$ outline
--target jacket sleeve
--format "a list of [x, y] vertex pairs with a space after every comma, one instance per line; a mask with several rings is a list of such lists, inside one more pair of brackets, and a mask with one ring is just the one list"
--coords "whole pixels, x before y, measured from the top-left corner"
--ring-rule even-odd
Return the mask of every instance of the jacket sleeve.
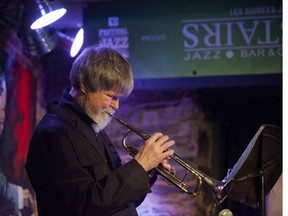
[[[27, 164], [26, 168], [31, 181], [39, 199], [50, 199], [50, 202], [63, 207], [70, 210], [73, 214], [77, 213], [80, 215], [84, 212], [97, 212], [97, 215], [104, 215], [126, 207], [129, 203], [138, 201], [150, 191], [149, 179], [145, 171], [139, 163], [134, 159], [112, 171], [108, 169], [107, 161], [99, 156], [90, 143], [85, 141], [81, 135], [66, 129], [64, 130], [53, 126], [52, 128], [43, 130], [39, 129], [33, 136], [30, 146], [31, 156], [27, 160]], [[73, 144], [81, 142], [81, 144], [75, 148]], [[97, 173], [101, 174], [96, 177]]]

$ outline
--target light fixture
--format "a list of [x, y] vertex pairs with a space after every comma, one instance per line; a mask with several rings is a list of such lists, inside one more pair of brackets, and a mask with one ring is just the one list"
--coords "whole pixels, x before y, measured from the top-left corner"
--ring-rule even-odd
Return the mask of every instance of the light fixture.
[[73, 57], [74, 57], [77, 55], [81, 48], [83, 44], [84, 40], [84, 29], [82, 28], [80, 28], [77, 33], [75, 37], [73, 38], [69, 36], [68, 35], [58, 31], [56, 33], [58, 37], [60, 46], [64, 47], [66, 50], [70, 52], [70, 56]]
[[81, 28], [76, 35], [74, 39], [73, 43], [71, 47], [70, 55], [71, 57], [75, 57], [77, 55], [81, 48], [83, 44], [84, 40], [84, 30], [85, 29]]
[[67, 10], [63, 7], [56, 1], [58, 0], [25, 0], [25, 9], [30, 18], [31, 23], [30, 28], [33, 29], [38, 29], [47, 26], [61, 18], [66, 12]]
[[[34, 30], [29, 28], [29, 19], [25, 10], [21, 18], [22, 21], [19, 27], [19, 31], [18, 33], [21, 40], [24, 52], [29, 55], [36, 56], [40, 57], [50, 52], [57, 46], [61, 47], [65, 51], [70, 53], [70, 57], [75, 57], [78, 53], [83, 45], [84, 39], [84, 28], [77, 29], [77, 32], [75, 31], [76, 29], [68, 29], [65, 31], [70, 33], [69, 34], [65, 34], [60, 31], [53, 28], [48, 27], [40, 28]], [[71, 37], [68, 35], [76, 35], [75, 37]]]
[[26, 28], [26, 30], [21, 31], [20, 34], [20, 38], [22, 42], [23, 48], [26, 53], [33, 56], [38, 56], [40, 57], [52, 51], [56, 46], [58, 42], [57, 36], [52, 32], [47, 29], [43, 28], [32, 30], [30, 28]]
[[27, 15], [24, 11], [21, 18], [22, 21], [19, 27], [18, 35], [22, 43], [23, 51], [27, 54], [33, 56], [41, 56], [52, 51], [56, 46], [58, 41], [57, 42], [57, 38], [54, 33], [47, 28], [42, 28], [36, 29], [34, 30], [30, 29]]
[[33, 30], [29, 28], [24, 28], [19, 32], [19, 36], [22, 42], [23, 49], [26, 54], [33, 56], [38, 56], [40, 57], [50, 52], [57, 46], [61, 47], [70, 54], [70, 57], [75, 57], [78, 53], [83, 45], [84, 39], [84, 32], [83, 27], [79, 30], [74, 38], [71, 37], [59, 31], [56, 31], [52, 29], [44, 28], [37, 29]]

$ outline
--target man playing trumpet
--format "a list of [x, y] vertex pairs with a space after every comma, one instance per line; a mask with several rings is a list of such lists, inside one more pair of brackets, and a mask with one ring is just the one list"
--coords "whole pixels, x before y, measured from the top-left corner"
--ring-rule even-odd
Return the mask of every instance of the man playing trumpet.
[[131, 66], [120, 54], [109, 48], [100, 48], [93, 46], [85, 49], [73, 63], [70, 73], [71, 89], [66, 89], [58, 102], [49, 104], [47, 112], [36, 128], [32, 137], [26, 164], [27, 174], [36, 193], [39, 216], [94, 216], [102, 216], [107, 215], [120, 216], [137, 215], [136, 207], [142, 202], [146, 194], [151, 192], [151, 185], [157, 180], [155, 176], [151, 176], [147, 174], [161, 163], [168, 170], [172, 171], [172, 167], [165, 160], [175, 152], [170, 147], [174, 145], [174, 141], [169, 139], [167, 135], [157, 132], [147, 139], [132, 160], [122, 165], [119, 155], [104, 130], [111, 120], [109, 113], [114, 113], [119, 107], [119, 98], [128, 96], [132, 91], [134, 84]]

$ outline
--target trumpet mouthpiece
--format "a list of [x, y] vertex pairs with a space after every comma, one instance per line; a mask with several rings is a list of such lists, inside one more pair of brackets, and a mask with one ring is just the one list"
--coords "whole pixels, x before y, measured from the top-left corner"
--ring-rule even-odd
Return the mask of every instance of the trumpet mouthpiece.
[[111, 112], [107, 111], [106, 113], [111, 117], [114, 117], [114, 114]]

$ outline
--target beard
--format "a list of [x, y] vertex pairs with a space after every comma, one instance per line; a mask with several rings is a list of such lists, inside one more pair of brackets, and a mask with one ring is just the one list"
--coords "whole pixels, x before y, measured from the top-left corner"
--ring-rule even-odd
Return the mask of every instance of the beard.
[[[92, 119], [97, 123], [93, 123], [92, 126], [94, 132], [97, 133], [98, 133], [106, 127], [111, 121], [111, 117], [107, 115], [108, 110], [106, 109], [104, 110], [97, 115], [96, 113]], [[103, 115], [105, 112], [105, 116]]]
[[95, 111], [89, 104], [86, 104], [85, 108], [84, 106], [84, 109], [86, 113], [95, 123], [92, 123], [93, 132], [98, 133], [102, 130], [110, 123], [112, 118], [108, 115], [108, 112], [110, 112], [114, 113], [115, 111], [110, 108], [109, 108], [98, 110]]

